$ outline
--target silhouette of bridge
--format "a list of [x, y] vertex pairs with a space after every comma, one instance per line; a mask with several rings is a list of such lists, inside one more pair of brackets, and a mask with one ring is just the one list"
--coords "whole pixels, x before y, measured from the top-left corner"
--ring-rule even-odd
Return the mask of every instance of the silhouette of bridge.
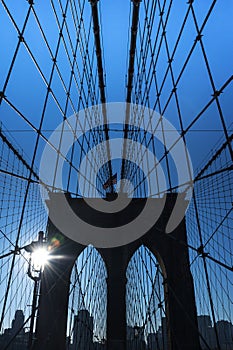
[[[0, 82], [0, 105], [1, 115], [0, 140], [0, 349], [66, 350], [115, 349], [155, 350], [202, 349], [233, 350], [233, 282], [232, 278], [233, 264], [232, 205], [233, 201], [232, 148], [232, 54], [229, 47], [232, 39], [231, 18], [232, 5], [230, 1], [216, 0], [203, 1], [133, 0], [129, 1], [83, 0], [17, 1], [1, 0], [0, 15], [2, 58]], [[75, 213], [90, 228], [87, 232], [77, 223], [77, 239], [68, 233]], [[177, 205], [182, 215], [167, 233], [169, 221]], [[38, 248], [47, 250], [44, 265], [35, 259]], [[121, 199], [124, 206], [116, 213], [106, 209], [114, 206]], [[101, 242], [94, 234], [103, 230], [109, 233]], [[153, 215], [141, 217], [148, 208], [147, 203], [152, 203]], [[137, 223], [122, 235], [120, 227]], [[71, 209], [68, 214], [64, 206], [64, 197]], [[41, 164], [43, 151], [46, 145], [48, 150]], [[161, 205], [160, 215], [155, 218]]]

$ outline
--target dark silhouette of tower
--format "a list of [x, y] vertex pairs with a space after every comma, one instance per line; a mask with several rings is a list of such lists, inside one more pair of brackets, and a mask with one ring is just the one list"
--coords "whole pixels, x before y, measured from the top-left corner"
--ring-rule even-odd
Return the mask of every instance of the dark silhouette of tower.
[[[166, 303], [167, 325], [167, 345], [169, 350], [196, 350], [200, 349], [193, 281], [189, 265], [185, 219], [169, 235], [164, 232], [175, 203], [176, 197], [168, 194], [163, 212], [154, 226], [143, 236], [135, 241], [125, 245], [114, 248], [97, 248], [106, 265], [107, 275], [107, 350], [125, 350], [127, 341], [126, 333], [126, 269], [131, 258], [137, 249], [142, 245], [148, 247], [157, 259], [165, 277], [163, 284]], [[63, 236], [62, 243], [52, 254], [64, 257], [60, 259], [51, 259], [50, 264], [46, 267], [42, 278], [39, 305], [39, 314], [36, 331], [36, 342], [33, 350], [64, 350], [66, 345], [66, 333], [69, 295], [69, 283], [72, 269], [77, 258], [85, 247]], [[67, 195], [67, 199], [72, 209], [84, 214], [89, 223], [95, 223], [99, 221], [98, 213], [88, 207], [84, 199], [71, 197]], [[146, 199], [133, 198], [130, 205], [124, 215], [129, 220], [133, 220], [135, 216], [135, 210], [140, 212], [144, 207]], [[59, 193], [52, 194], [48, 203], [51, 218], [59, 203]], [[57, 235], [61, 235], [58, 229], [49, 220], [48, 227], [48, 241]], [[116, 221], [114, 214], [108, 214], [101, 223], [109, 227]], [[160, 204], [160, 199], [153, 199], [155, 207]], [[62, 220], [67, 220], [65, 211]], [[77, 329], [76, 335], [78, 339], [79, 334]], [[58, 279], [57, 275], [63, 277]], [[180, 244], [181, 240], [185, 244]]]

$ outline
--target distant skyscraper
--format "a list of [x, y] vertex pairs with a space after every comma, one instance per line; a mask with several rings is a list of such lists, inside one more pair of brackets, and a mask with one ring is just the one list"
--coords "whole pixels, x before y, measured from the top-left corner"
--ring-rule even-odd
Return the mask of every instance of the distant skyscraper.
[[216, 322], [216, 326], [218, 334], [220, 344], [223, 349], [233, 349], [233, 326], [230, 322], [223, 320]]
[[25, 318], [22, 310], [17, 310], [15, 313], [14, 319], [12, 320], [11, 325], [13, 327], [4, 330], [4, 334], [0, 335], [0, 349], [4, 349], [6, 347], [10, 350], [24, 350], [27, 348], [28, 340], [28, 333], [25, 333], [24, 324], [24, 320]]
[[148, 350], [156, 350], [160, 348], [159, 343], [158, 334], [156, 333], [149, 333], [147, 337], [147, 340]]
[[168, 348], [168, 344], [167, 325], [167, 321], [165, 317], [162, 317], [161, 327], [160, 325], [156, 333], [152, 333], [148, 334], [147, 341], [148, 346], [148, 350], [161, 350], [159, 349], [167, 350]]
[[207, 349], [212, 348], [210, 349], [215, 349], [217, 345], [216, 340], [215, 332], [213, 326], [212, 328], [212, 324], [211, 319], [209, 315], [201, 315], [197, 317], [198, 325], [199, 332], [201, 336], [200, 339], [200, 344], [202, 349]]
[[146, 348], [146, 346], [144, 334], [144, 327], [137, 326], [131, 327], [132, 326], [127, 326], [127, 348], [130, 349], [145, 350]]
[[12, 326], [11, 333], [13, 337], [16, 334], [23, 334], [24, 332], [23, 325], [24, 327], [24, 315], [22, 310], [16, 310], [15, 314], [15, 318], [12, 321]]
[[76, 316], [74, 318], [74, 330], [73, 345], [72, 349], [75, 350], [89, 350], [93, 349], [93, 316], [92, 318], [87, 310], [80, 310]]
[[[200, 315], [202, 316], [198, 316], [198, 323], [199, 331], [201, 335], [200, 340], [201, 348], [204, 350], [209, 348], [215, 350], [217, 347], [217, 343], [215, 331], [211, 321], [210, 316], [206, 315]], [[233, 350], [233, 326], [230, 322], [223, 320], [221, 320], [216, 322], [216, 328], [221, 349], [228, 350]]]

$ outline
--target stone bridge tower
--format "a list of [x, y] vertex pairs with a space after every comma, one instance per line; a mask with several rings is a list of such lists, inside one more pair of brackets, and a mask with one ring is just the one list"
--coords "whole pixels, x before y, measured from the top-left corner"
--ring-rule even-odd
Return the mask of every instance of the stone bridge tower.
[[[189, 266], [189, 257], [188, 252], [185, 218], [171, 234], [167, 235], [164, 231], [175, 202], [175, 195], [167, 195], [165, 207], [158, 221], [146, 234], [139, 239], [129, 244], [115, 248], [97, 249], [101, 255], [106, 265], [107, 271], [107, 350], [126, 350], [126, 269], [133, 254], [142, 244], [150, 249], [157, 259], [165, 277], [164, 282], [164, 291], [167, 302], [166, 306], [169, 350], [200, 350], [193, 282]], [[41, 283], [41, 288], [38, 317], [36, 331], [36, 339], [33, 350], [65, 350], [70, 275], [75, 261], [85, 247], [63, 236], [63, 243], [53, 251], [53, 256], [62, 255], [64, 259], [52, 259], [49, 266], [45, 269]], [[71, 206], [74, 211], [78, 208], [84, 212], [90, 223], [98, 219], [86, 205], [83, 199], [68, 198]], [[132, 199], [133, 205], [129, 206], [127, 214], [133, 217], [135, 208], [139, 210], [145, 203], [145, 199]], [[62, 235], [50, 221], [48, 227], [48, 241], [58, 234]], [[108, 218], [103, 225], [111, 228], [112, 214], [108, 214]], [[57, 201], [58, 195], [52, 194], [49, 201]], [[154, 199], [156, 207], [159, 199]]]

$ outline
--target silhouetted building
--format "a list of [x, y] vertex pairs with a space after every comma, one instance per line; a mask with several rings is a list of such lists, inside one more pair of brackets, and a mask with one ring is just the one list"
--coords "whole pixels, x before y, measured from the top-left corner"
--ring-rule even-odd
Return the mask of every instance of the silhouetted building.
[[24, 332], [24, 327], [23, 329], [24, 323], [24, 315], [22, 310], [17, 310], [15, 313], [15, 317], [12, 322], [12, 329], [11, 327], [12, 336], [13, 336], [18, 333], [19, 334], [23, 334]]
[[132, 326], [127, 326], [127, 348], [128, 350], [135, 349], [140, 350], [144, 350], [147, 348], [146, 345], [144, 334], [144, 327], [142, 327], [135, 325], [137, 326], [131, 327]]
[[106, 341], [101, 341], [103, 342], [94, 342], [93, 345], [93, 350], [105, 350], [106, 348]]
[[154, 333], [149, 333], [147, 337], [147, 349], [150, 350], [156, 350], [161, 348], [159, 344], [160, 344], [159, 338], [158, 336], [158, 332]]
[[89, 313], [87, 310], [80, 310], [76, 316], [74, 318], [74, 330], [73, 343], [72, 350], [93, 350], [93, 318]]
[[[204, 350], [210, 348], [214, 350], [217, 349], [217, 343], [215, 330], [213, 326], [209, 315], [202, 315], [198, 317], [198, 325], [199, 331], [202, 337], [200, 337], [200, 341], [201, 347]], [[216, 323], [216, 328], [220, 345], [221, 346], [221, 350], [233, 350], [233, 326], [230, 322], [222, 320]]]
[[213, 348], [215, 348], [216, 344], [216, 341], [214, 331], [212, 325], [211, 319], [209, 315], [201, 315], [197, 317], [199, 333], [200, 333], [200, 344], [202, 349], [208, 349], [208, 347]]
[[25, 350], [27, 347], [28, 341], [28, 337], [29, 333], [26, 333], [24, 327], [24, 315], [22, 310], [16, 310], [14, 320], [13, 318], [12, 323], [11, 322], [12, 327], [4, 330], [4, 334], [0, 335], [0, 349], [2, 349], [8, 346], [8, 350]]
[[220, 345], [222, 350], [233, 350], [233, 326], [230, 322], [223, 320], [216, 322], [216, 326], [218, 334]]
[[148, 334], [147, 340], [148, 350], [159, 350], [161, 349], [166, 350], [168, 349], [168, 345], [167, 326], [167, 322], [165, 317], [162, 318], [162, 323], [159, 327], [157, 332]]
[[[149, 333], [147, 337], [147, 348], [145, 345], [144, 332], [143, 327], [127, 327], [127, 350], [135, 349], [160, 350], [168, 350], [168, 339], [166, 318], [164, 316], [160, 325], [157, 332], [153, 333]], [[209, 315], [201, 315], [197, 317], [199, 331], [200, 335], [200, 339], [201, 349], [204, 350], [209, 349], [214, 350], [218, 350], [216, 338], [215, 330], [212, 324], [211, 319]], [[221, 350], [233, 350], [233, 324], [227, 321], [221, 320], [216, 323], [216, 327]]]

